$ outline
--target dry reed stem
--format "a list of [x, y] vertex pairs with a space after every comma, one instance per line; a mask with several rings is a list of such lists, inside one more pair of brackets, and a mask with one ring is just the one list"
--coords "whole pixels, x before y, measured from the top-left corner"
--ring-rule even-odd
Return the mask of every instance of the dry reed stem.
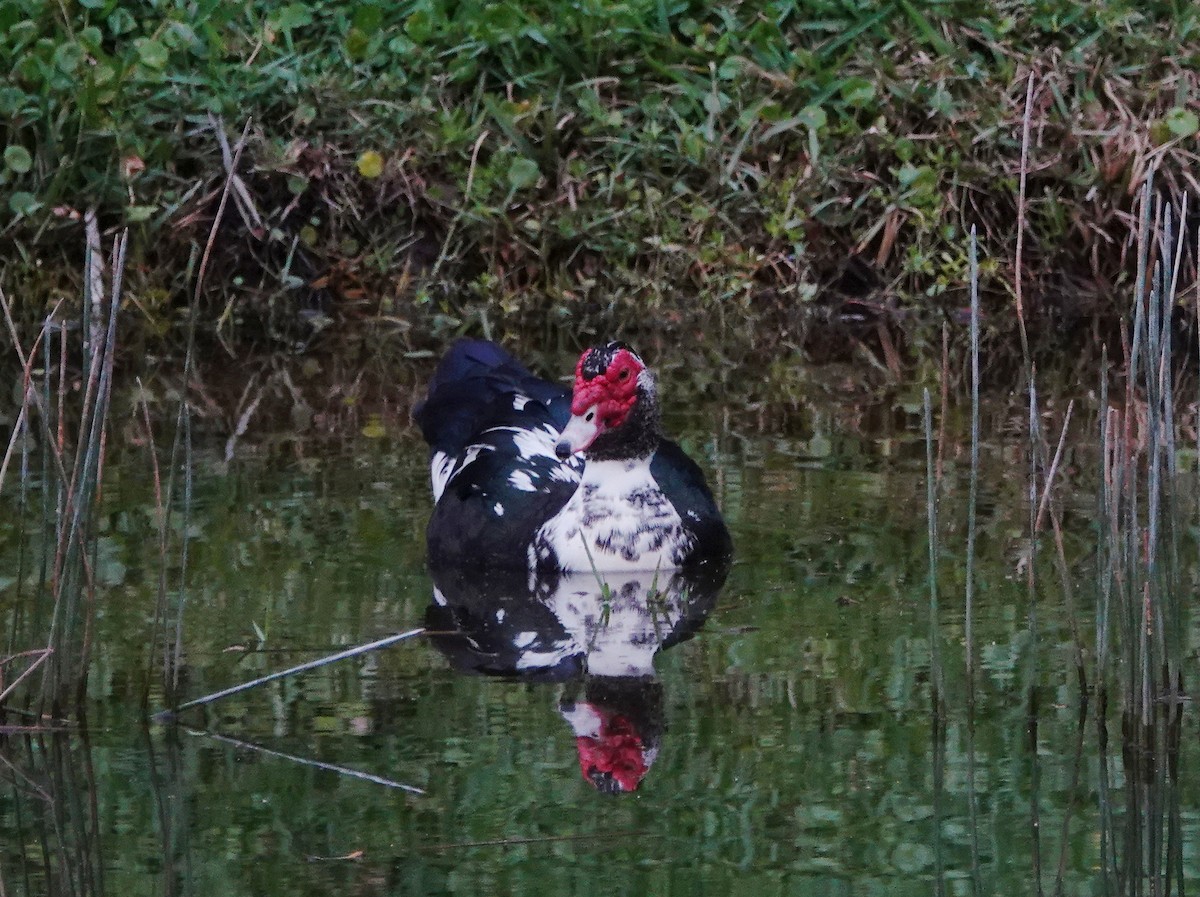
[[1073, 411], [1074, 400], [1071, 400], [1068, 405], [1055, 454], [1046, 478], [1038, 506], [1034, 529], [1035, 532], [1040, 532], [1043, 526], [1045, 513], [1050, 492], [1061, 460], [1065, 445], [1065, 441]]
[[424, 846], [421, 850], [439, 851], [494, 846], [518, 846], [545, 843], [554, 843], [584, 840], [615, 840], [635, 837], [639, 839], [665, 837], [661, 834], [642, 831], [628, 831], [626, 832], [574, 834], [538, 837], [506, 838], [467, 842], [447, 843]]
[[[44, 331], [40, 329], [28, 354], [23, 351], [19, 335], [11, 314], [11, 307], [2, 289], [0, 289], [0, 309], [3, 313], [13, 346], [23, 369], [23, 401], [27, 401], [31, 395], [36, 407], [48, 442], [52, 449], [52, 456], [56, 465], [56, 471], [64, 483], [67, 479], [62, 457], [46, 422], [46, 410], [43, 406], [41, 394], [31, 386], [33, 363]], [[61, 300], [50, 314], [55, 315], [63, 300]]]
[[187, 729], [188, 733], [232, 745], [240, 749], [253, 751], [272, 757], [285, 760], [305, 766], [335, 773], [344, 776], [372, 783], [418, 795], [425, 795], [427, 791], [418, 787], [348, 767], [283, 752], [254, 743], [207, 731]]
[[55, 650], [51, 647], [29, 650], [10, 655], [0, 660], [0, 668], [18, 658], [35, 656], [35, 658], [25, 670], [21, 673], [5, 688], [0, 693], [0, 705], [2, 705], [6, 698], [16, 689], [19, 684], [43, 664]]
[[[408, 631], [391, 635], [366, 644], [353, 647], [282, 670], [182, 703], [175, 708], [175, 712], [207, 704], [270, 682], [379, 649], [427, 633], [423, 626]], [[165, 711], [158, 716], [170, 715], [170, 711]]]
[[467, 209], [476, 172], [478, 156], [483, 143], [490, 135], [490, 130], [484, 129], [478, 137], [473, 146], [464, 193], [459, 210], [451, 221], [446, 233], [442, 250], [437, 258], [431, 271], [431, 278], [436, 278], [449, 255], [451, 242], [455, 234], [458, 225]]
[[1023, 297], [1023, 255], [1027, 197], [1026, 193], [1029, 156], [1029, 151], [1035, 76], [1031, 70], [1028, 77], [1025, 104], [1022, 126], [1022, 140], [1017, 218], [1017, 236], [1014, 265], [1014, 276], [1015, 298], [1024, 357], [1028, 360], [1029, 352]]
[[[220, 226], [232, 187], [233, 179], [253, 119], [247, 119], [240, 137], [227, 164], [226, 176], [218, 206], [202, 255], [195, 288], [193, 292], [193, 307], [198, 305], [216, 236]], [[216, 332], [220, 335], [224, 325], [232, 314], [232, 297], [216, 323]], [[218, 127], [218, 142], [223, 141], [223, 135]], [[227, 351], [233, 352], [226, 346]]]
[[140, 376], [136, 380], [139, 390], [147, 441], [150, 450], [155, 496], [156, 522], [159, 530], [160, 542], [164, 541], [166, 524], [164, 503], [159, 462], [145, 391]]
[[937, 482], [941, 482], [943, 478], [944, 464], [944, 454], [946, 439], [946, 420], [948, 415], [949, 389], [949, 324], [944, 322], [942, 328], [941, 381], [937, 455], [935, 467], [935, 474]]
[[90, 315], [90, 332], [84, 335], [86, 349], [91, 352], [98, 343], [102, 326], [103, 269], [103, 256], [96, 212], [94, 208], [90, 208], [84, 213], [85, 237], [85, 247], [87, 258], [87, 267], [85, 271], [86, 283], [91, 304]]
[[[128, 234], [125, 229], [113, 244], [107, 323], [99, 353], [93, 348], [84, 396], [75, 456], [67, 486], [63, 519], [70, 523], [66, 538], [58, 542], [53, 568], [52, 583], [57, 594], [66, 559], [79, 528], [79, 502], [80, 476], [88, 477], [87, 467], [93, 444], [91, 433], [96, 438], [99, 451], [92, 481], [98, 486], [92, 496], [93, 502], [99, 493], [98, 484], [102, 480], [105, 417], [110, 391], [115, 351], [117, 314]], [[86, 552], [80, 552], [89, 596], [94, 586], [91, 564]], [[100, 429], [96, 430], [98, 420]]]
[[17, 443], [22, 433], [26, 422], [28, 405], [28, 401], [26, 397], [23, 402], [13, 429], [3, 460], [0, 464], [0, 492], [2, 492], [9, 465]]

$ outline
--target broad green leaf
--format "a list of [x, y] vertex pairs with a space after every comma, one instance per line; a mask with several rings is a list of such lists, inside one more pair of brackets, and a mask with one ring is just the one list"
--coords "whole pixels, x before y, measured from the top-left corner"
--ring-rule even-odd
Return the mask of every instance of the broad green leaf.
[[127, 10], [119, 6], [108, 16], [107, 21], [109, 32], [114, 36], [119, 36], [131, 31], [136, 27], [137, 23], [132, 14]]
[[1165, 119], [1172, 136], [1184, 138], [1192, 136], [1200, 129], [1200, 122], [1196, 113], [1184, 107], [1175, 107], [1168, 112]]
[[865, 106], [875, 98], [875, 85], [864, 78], [856, 77], [846, 80], [841, 89], [841, 95], [844, 101], [849, 105], [855, 108]]
[[293, 3], [281, 8], [271, 21], [271, 26], [278, 31], [289, 31], [313, 24], [313, 16], [308, 5], [299, 3]]
[[827, 115], [821, 107], [816, 105], [811, 105], [804, 108], [798, 117], [800, 121], [816, 131], [826, 126], [827, 121]]
[[361, 4], [356, 8], [352, 21], [352, 27], [367, 33], [378, 31], [382, 24], [383, 12], [380, 6], [372, 4]]
[[3, 155], [5, 167], [18, 174], [24, 174], [32, 168], [32, 157], [28, 150], [18, 145], [11, 145], [5, 149]]
[[167, 49], [161, 42], [153, 39], [139, 39], [135, 44], [140, 60], [151, 69], [161, 70], [165, 68], [169, 57]]
[[718, 78], [725, 81], [729, 81], [734, 79], [740, 74], [744, 67], [744, 61], [741, 57], [731, 56], [722, 61], [717, 71]]
[[54, 52], [54, 63], [56, 68], [65, 74], [71, 75], [76, 72], [83, 57], [84, 50], [76, 43], [61, 43]]
[[84, 47], [93, 52], [99, 49], [103, 40], [103, 34], [98, 27], [92, 25], [84, 28], [79, 32], [78, 37], [79, 43]]
[[126, 220], [131, 223], [138, 223], [146, 221], [153, 215], [156, 210], [156, 206], [152, 205], [136, 205], [127, 207], [126, 212]]
[[100, 87], [112, 83], [116, 77], [116, 73], [112, 65], [104, 62], [100, 62], [95, 65], [90, 67], [92, 82], [95, 86]]
[[356, 28], [351, 28], [347, 33], [344, 44], [346, 53], [348, 57], [354, 60], [361, 60], [366, 56], [369, 44], [369, 39], [367, 34], [363, 30]]
[[4, 87], [0, 89], [0, 115], [9, 116], [15, 115], [18, 110], [29, 100], [33, 99], [17, 87]]
[[15, 214], [20, 216], [30, 214], [35, 211], [40, 205], [35, 196], [27, 192], [19, 191], [14, 193], [10, 196], [9, 203], [9, 208]]
[[411, 14], [405, 22], [404, 29], [411, 40], [418, 44], [425, 43], [433, 34], [433, 22], [430, 13], [426, 10], [418, 9]]
[[518, 156], [510, 164], [507, 174], [507, 178], [510, 185], [514, 190], [524, 189], [535, 184], [540, 176], [540, 170], [534, 161], [526, 157]]

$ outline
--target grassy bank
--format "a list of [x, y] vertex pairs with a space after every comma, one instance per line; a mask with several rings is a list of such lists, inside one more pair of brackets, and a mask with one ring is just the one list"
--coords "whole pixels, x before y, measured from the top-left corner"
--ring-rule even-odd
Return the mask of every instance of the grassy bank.
[[[0, 139], [3, 156], [0, 281], [30, 317], [62, 294], [81, 296], [82, 211], [95, 207], [103, 226], [132, 225], [125, 325], [151, 350], [180, 342], [183, 312], [240, 132], [250, 123], [203, 297], [203, 333], [293, 347], [333, 345], [340, 351], [424, 351], [458, 332], [540, 335], [656, 332], [703, 340], [712, 354], [736, 361], [763, 347], [791, 346], [820, 357], [828, 345], [864, 349], [889, 368], [932, 347], [944, 319], [960, 321], [966, 304], [966, 229], [980, 227], [985, 328], [998, 346], [1015, 333], [1014, 284], [1019, 284], [1035, 345], [1052, 348], [1127, 304], [1138, 187], [1152, 167], [1164, 192], [1194, 188], [1200, 85], [1200, 9], [1192, 2], [812, 2], [749, 2], [721, 7], [667, 0], [566, 4], [547, 2], [266, 3], [1, 0], [0, 10]], [[1019, 204], [1024, 124], [1028, 132], [1026, 203]], [[1018, 270], [1018, 219], [1026, 223]]]

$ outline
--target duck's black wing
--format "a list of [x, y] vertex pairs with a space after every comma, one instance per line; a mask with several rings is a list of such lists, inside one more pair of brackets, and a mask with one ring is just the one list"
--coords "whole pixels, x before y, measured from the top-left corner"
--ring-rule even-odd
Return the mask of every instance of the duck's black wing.
[[576, 457], [562, 462], [553, 448], [570, 414], [570, 394], [566, 388], [536, 377], [500, 347], [486, 341], [460, 340], [453, 345], [435, 372], [427, 398], [413, 414], [431, 448], [431, 473], [436, 504], [426, 533], [430, 563], [468, 563], [485, 566], [528, 567], [528, 547], [539, 527], [562, 508], [578, 486], [582, 460]]
[[684, 528], [693, 539], [693, 546], [686, 564], [718, 562], [725, 565], [732, 555], [732, 541], [713, 496], [698, 465], [673, 441], [664, 438], [651, 461], [650, 471], [662, 491], [674, 506]]
[[[440, 362], [428, 387], [427, 397], [414, 409], [414, 417], [432, 451], [456, 456], [473, 443], [481, 432], [492, 426], [552, 422], [561, 428], [569, 417], [570, 394], [566, 388], [535, 376], [500, 346], [485, 340], [460, 339], [454, 343]], [[513, 403], [519, 395], [534, 401], [534, 406], [526, 411], [522, 403]]]

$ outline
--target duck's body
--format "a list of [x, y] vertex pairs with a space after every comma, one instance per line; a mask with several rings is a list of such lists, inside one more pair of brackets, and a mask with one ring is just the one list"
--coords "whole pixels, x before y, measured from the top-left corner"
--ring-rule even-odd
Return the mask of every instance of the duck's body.
[[435, 505], [426, 536], [431, 562], [582, 572], [674, 569], [730, 554], [730, 538], [699, 468], [676, 445], [661, 435], [654, 377], [628, 348], [616, 343], [584, 354], [577, 369], [575, 393], [534, 376], [494, 343], [462, 340], [454, 345], [438, 367], [427, 398], [415, 415], [431, 448], [431, 468]]

